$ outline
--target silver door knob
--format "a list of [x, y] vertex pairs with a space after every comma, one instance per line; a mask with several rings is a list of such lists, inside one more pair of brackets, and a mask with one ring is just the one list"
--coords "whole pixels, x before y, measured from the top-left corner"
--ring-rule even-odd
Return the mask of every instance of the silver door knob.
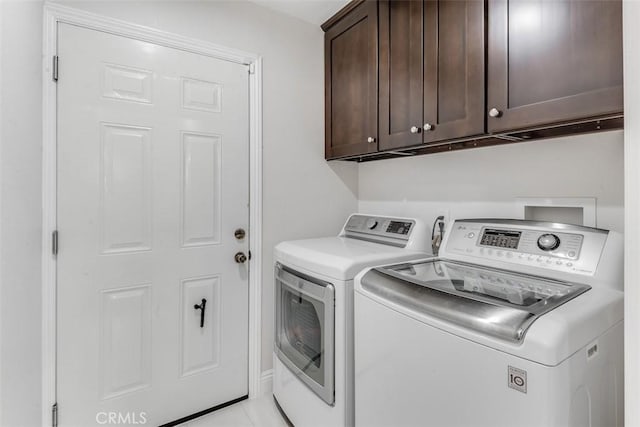
[[241, 264], [246, 262], [247, 261], [247, 257], [244, 253], [240, 252], [239, 252], [235, 254], [234, 258], [235, 262]]
[[416, 126], [412, 126], [410, 129], [410, 132], [414, 134], [418, 133], [420, 129], [420, 128]]
[[495, 108], [493, 108], [489, 111], [489, 115], [494, 118], [500, 117], [502, 113], [501, 111]]
[[368, 137], [367, 140], [368, 143], [373, 143], [377, 140], [373, 137]]
[[433, 130], [434, 126], [432, 124], [428, 123], [427, 123], [425, 124], [424, 124], [423, 128], [425, 131], [429, 131]]

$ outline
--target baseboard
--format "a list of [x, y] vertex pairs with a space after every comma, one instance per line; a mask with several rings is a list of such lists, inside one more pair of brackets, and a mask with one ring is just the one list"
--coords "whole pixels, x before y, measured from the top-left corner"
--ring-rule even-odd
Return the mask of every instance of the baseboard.
[[268, 369], [270, 370], [263, 371], [261, 375], [260, 382], [260, 396], [263, 396], [272, 394], [273, 384], [273, 369]]

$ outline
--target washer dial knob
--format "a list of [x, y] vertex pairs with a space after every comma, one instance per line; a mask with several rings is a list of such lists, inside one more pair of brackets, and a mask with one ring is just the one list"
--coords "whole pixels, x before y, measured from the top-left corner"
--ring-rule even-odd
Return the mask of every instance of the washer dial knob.
[[558, 248], [560, 244], [560, 240], [558, 236], [554, 234], [547, 233], [540, 236], [537, 241], [537, 244], [540, 249], [544, 251], [550, 251], [554, 250]]
[[367, 220], [365, 225], [367, 229], [373, 230], [378, 224], [378, 221], [372, 218], [371, 218]]

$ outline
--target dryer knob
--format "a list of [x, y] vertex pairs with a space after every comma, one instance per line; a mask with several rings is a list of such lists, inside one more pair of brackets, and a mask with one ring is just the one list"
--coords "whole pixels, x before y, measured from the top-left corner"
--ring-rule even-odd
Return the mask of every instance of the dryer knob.
[[558, 236], [554, 234], [547, 233], [540, 236], [537, 241], [537, 244], [540, 249], [544, 251], [551, 251], [558, 248], [560, 244], [560, 240]]
[[371, 230], [375, 229], [378, 224], [378, 221], [374, 219], [368, 219], [366, 223], [366, 228]]

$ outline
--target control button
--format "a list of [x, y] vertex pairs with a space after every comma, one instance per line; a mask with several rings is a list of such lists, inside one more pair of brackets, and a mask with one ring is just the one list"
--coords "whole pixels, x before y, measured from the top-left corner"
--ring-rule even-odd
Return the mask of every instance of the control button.
[[573, 263], [569, 262], [567, 263], [566, 264], [567, 267], [572, 267], [573, 265]]
[[570, 257], [574, 257], [576, 256], [576, 252], [574, 251], [570, 251], [566, 254]]
[[502, 257], [503, 253], [503, 252], [499, 250], [496, 252], [497, 256]]
[[371, 218], [367, 220], [365, 225], [366, 227], [367, 228], [371, 230], [375, 229], [378, 224], [378, 221], [372, 218]]
[[544, 251], [550, 251], [558, 248], [560, 244], [560, 240], [558, 236], [550, 233], [547, 233], [540, 236], [537, 241], [537, 244], [540, 249]]
[[507, 252], [506, 255], [507, 258], [512, 258], [513, 256], [514, 255], [510, 252]]
[[543, 260], [543, 258], [539, 257], [538, 257], [536, 261], [538, 262], [542, 262]]
[[467, 236], [468, 238], [472, 238], [475, 237], [475, 233], [473, 232], [469, 232]]
[[488, 249], [487, 252], [490, 256], [491, 255], [493, 254], [493, 250], [492, 249]]
[[546, 262], [547, 264], [551, 264], [552, 262], [552, 260], [551, 259], [547, 259]]
[[558, 265], [562, 265], [563, 264], [562, 261], [558, 260], [559, 261], [556, 261], [557, 266]]

